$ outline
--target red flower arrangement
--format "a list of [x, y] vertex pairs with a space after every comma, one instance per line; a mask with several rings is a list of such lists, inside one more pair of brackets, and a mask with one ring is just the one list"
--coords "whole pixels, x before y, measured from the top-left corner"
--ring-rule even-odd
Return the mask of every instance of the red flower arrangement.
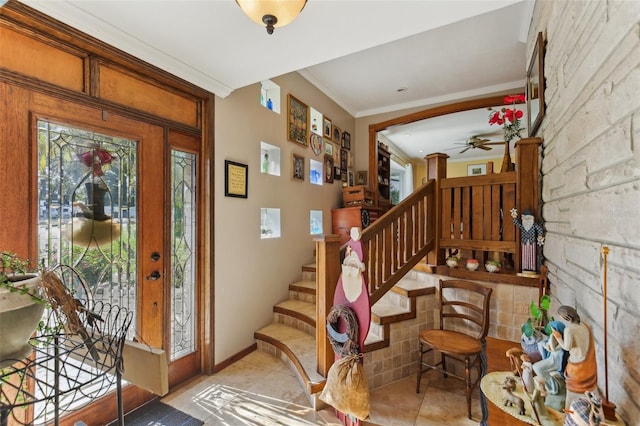
[[[505, 141], [508, 142], [517, 137], [521, 137], [521, 132], [524, 128], [520, 120], [523, 116], [523, 111], [513, 107], [512, 108], [504, 107], [500, 110], [491, 112], [489, 118], [489, 125], [497, 124], [503, 126]], [[525, 102], [525, 97], [522, 93], [517, 95], [509, 95], [504, 98], [504, 105], [510, 105], [517, 104]]]
[[103, 176], [104, 174], [102, 167], [111, 163], [115, 158], [112, 154], [105, 150], [100, 148], [96, 148], [94, 149], [83, 153], [78, 155], [82, 163], [86, 166], [92, 169], [93, 174], [96, 176]]

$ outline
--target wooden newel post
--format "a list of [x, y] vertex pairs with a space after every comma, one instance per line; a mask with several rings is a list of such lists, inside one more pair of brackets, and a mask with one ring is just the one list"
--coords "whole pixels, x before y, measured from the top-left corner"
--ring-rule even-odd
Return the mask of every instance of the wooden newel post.
[[435, 192], [434, 197], [435, 207], [434, 211], [435, 231], [434, 238], [435, 242], [433, 251], [429, 252], [427, 256], [427, 263], [431, 265], [441, 265], [445, 263], [445, 259], [444, 252], [440, 251], [441, 225], [442, 221], [441, 214], [441, 203], [440, 180], [447, 177], [447, 161], [448, 155], [443, 153], [436, 153], [425, 156], [425, 159], [427, 168], [426, 173], [427, 180], [435, 180]]
[[[542, 223], [540, 186], [539, 147], [542, 143], [542, 138], [524, 138], [515, 143], [516, 155], [516, 183], [517, 187], [516, 196], [516, 206], [518, 214], [522, 214], [526, 209], [530, 209], [533, 213], [537, 223]], [[521, 261], [521, 234], [518, 228], [517, 233], [517, 240], [514, 266], [516, 271], [520, 271], [522, 266]], [[505, 212], [505, 221], [510, 219], [508, 212]]]
[[333, 363], [335, 358], [333, 350], [327, 336], [326, 323], [326, 319], [333, 305], [334, 295], [341, 270], [340, 249], [340, 237], [337, 235], [324, 235], [313, 240], [316, 242], [316, 348], [317, 372], [326, 378], [329, 369]]

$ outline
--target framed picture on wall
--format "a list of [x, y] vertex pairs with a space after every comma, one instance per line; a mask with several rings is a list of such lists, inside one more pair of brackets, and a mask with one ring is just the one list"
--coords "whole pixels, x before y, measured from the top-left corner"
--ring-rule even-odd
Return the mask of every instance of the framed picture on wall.
[[356, 178], [356, 185], [367, 185], [368, 183], [368, 171], [357, 171]]
[[306, 147], [308, 144], [308, 111], [309, 109], [307, 105], [292, 95], [288, 93], [288, 140], [297, 143]]
[[248, 165], [235, 162], [229, 160], [225, 160], [225, 196], [241, 198], [248, 198]]
[[304, 181], [305, 171], [305, 157], [301, 155], [295, 154], [297, 153], [292, 153], [291, 179], [299, 181]]
[[467, 166], [468, 168], [468, 176], [473, 176], [486, 175], [487, 171], [486, 166], [487, 168], [486, 164], [473, 164]]
[[333, 183], [334, 181], [334, 166], [333, 157], [330, 155], [325, 155], [324, 158], [324, 164], [325, 182], [328, 183]]
[[340, 149], [340, 167], [342, 170], [346, 170], [348, 167], [348, 156], [349, 152], [344, 149]]
[[335, 143], [339, 145], [341, 144], [341, 135], [342, 133], [340, 128], [334, 125], [333, 124], [332, 131], [332, 138]]
[[350, 134], [346, 131], [342, 133], [342, 139], [341, 144], [343, 149], [349, 150], [351, 149], [350, 138]]
[[332, 122], [329, 118], [325, 117], [323, 117], [323, 137], [326, 139], [331, 140], [332, 138]]
[[535, 136], [536, 132], [540, 125], [545, 113], [544, 91], [545, 87], [544, 70], [544, 41], [542, 32], [538, 32], [536, 41], [528, 69], [526, 83], [526, 88], [528, 131], [529, 138]]
[[333, 157], [333, 152], [334, 148], [332, 143], [330, 142], [326, 142], [325, 140], [325, 154], [329, 155]]

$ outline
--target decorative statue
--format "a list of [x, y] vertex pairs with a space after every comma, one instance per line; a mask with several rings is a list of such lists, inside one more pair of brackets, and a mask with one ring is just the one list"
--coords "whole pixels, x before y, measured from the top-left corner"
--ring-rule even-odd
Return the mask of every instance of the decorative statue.
[[518, 415], [524, 415], [525, 413], [524, 403], [523, 399], [513, 393], [516, 389], [516, 383], [515, 378], [509, 376], [505, 378], [502, 388], [504, 392], [503, 393], [504, 406], [518, 406]]
[[522, 364], [521, 363], [522, 370], [521, 377], [527, 393], [532, 393], [534, 389], [534, 372], [532, 368], [533, 364], [532, 364], [530, 356], [526, 354], [522, 354], [520, 357]]
[[[533, 370], [537, 377], [542, 377], [545, 381], [546, 405], [560, 411], [564, 408], [566, 392], [564, 378], [563, 376], [569, 354], [559, 344], [553, 333], [540, 345], [540, 349], [543, 359], [533, 364]], [[549, 325], [551, 329], [563, 335], [566, 326], [561, 321], [551, 321]]]
[[541, 417], [547, 416], [547, 410], [545, 404], [545, 398], [547, 394], [545, 383], [545, 379], [537, 375], [534, 379], [534, 388], [532, 398], [532, 405], [536, 413]]
[[594, 341], [590, 328], [580, 320], [580, 317], [575, 309], [570, 306], [564, 305], [559, 307], [557, 312], [566, 325], [563, 334], [556, 330], [552, 332], [558, 343], [563, 349], [569, 352], [569, 356], [564, 375], [567, 391], [565, 404], [565, 408], [569, 408], [574, 399], [582, 396], [587, 392], [597, 392], [597, 367]]
[[533, 213], [527, 209], [523, 213], [519, 221], [518, 216], [517, 209], [514, 208], [510, 210], [513, 222], [521, 231], [521, 246], [522, 264], [521, 266], [523, 271], [529, 271], [536, 273], [538, 269], [537, 258], [537, 247], [544, 245], [544, 230], [540, 224], [535, 223]]

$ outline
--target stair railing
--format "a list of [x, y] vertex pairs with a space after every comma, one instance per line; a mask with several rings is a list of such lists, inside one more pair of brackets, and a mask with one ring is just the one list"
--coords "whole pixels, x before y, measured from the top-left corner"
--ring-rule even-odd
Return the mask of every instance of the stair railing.
[[[370, 304], [373, 305], [434, 248], [436, 226], [434, 217], [436, 186], [435, 181], [429, 181], [397, 205], [379, 218], [362, 232], [361, 239], [363, 246], [365, 270], [370, 296]], [[334, 354], [327, 338], [327, 330], [323, 325], [332, 306], [334, 294], [341, 268], [341, 250], [339, 237], [335, 235], [326, 235], [316, 239], [316, 343], [318, 372], [326, 377], [329, 368], [333, 362]]]

